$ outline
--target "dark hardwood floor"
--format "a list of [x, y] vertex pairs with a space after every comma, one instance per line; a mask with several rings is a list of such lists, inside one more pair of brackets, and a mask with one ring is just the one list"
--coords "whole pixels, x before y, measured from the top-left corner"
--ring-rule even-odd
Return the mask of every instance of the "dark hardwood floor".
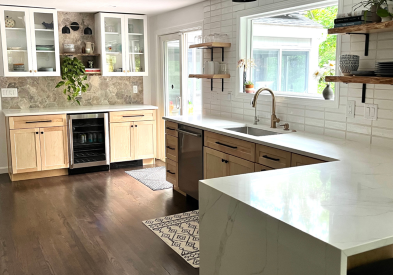
[[[0, 275], [43, 274], [73, 275], [84, 274], [96, 275], [117, 274], [172, 274], [198, 274], [199, 270], [192, 267], [150, 230], [142, 224], [143, 220], [189, 211], [197, 209], [197, 205], [175, 191], [170, 190], [153, 191], [126, 174], [125, 170], [142, 169], [138, 168], [118, 169], [105, 172], [23, 181], [11, 183], [7, 174], [0, 175]], [[157, 166], [163, 166], [163, 162], [158, 161]]]

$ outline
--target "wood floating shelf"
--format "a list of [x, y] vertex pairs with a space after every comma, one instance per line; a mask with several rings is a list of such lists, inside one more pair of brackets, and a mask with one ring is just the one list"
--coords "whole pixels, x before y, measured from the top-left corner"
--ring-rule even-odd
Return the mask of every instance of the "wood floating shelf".
[[333, 82], [350, 83], [354, 83], [373, 84], [384, 84], [393, 85], [393, 77], [387, 77], [367, 76], [326, 76], [325, 82]]
[[98, 54], [94, 54], [78, 53], [61, 53], [60, 56], [85, 56], [89, 57], [100, 56], [100, 54], [96, 53]]
[[354, 33], [362, 34], [366, 33], [369, 34], [374, 33], [389, 32], [393, 31], [393, 21], [387, 21], [389, 22], [371, 23], [359, 25], [342, 27], [330, 29], [328, 30], [328, 34], [356, 34]]
[[382, 84], [393, 85], [393, 77], [387, 77], [367, 76], [326, 76], [325, 81], [327, 82], [331, 82], [352, 83], [359, 83], [363, 84], [362, 91], [362, 103], [365, 103], [366, 97], [366, 84]]
[[189, 48], [207, 49], [218, 48], [227, 48], [231, 47], [231, 43], [213, 42], [209, 42], [211, 43], [205, 43], [190, 45]]
[[230, 75], [228, 74], [191, 74], [190, 73], [189, 78], [196, 78], [201, 79], [199, 78], [208, 79], [219, 79], [230, 78]]

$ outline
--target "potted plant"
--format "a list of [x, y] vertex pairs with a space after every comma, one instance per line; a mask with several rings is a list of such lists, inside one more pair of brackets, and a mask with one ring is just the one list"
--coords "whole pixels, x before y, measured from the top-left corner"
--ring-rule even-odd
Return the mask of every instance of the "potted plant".
[[334, 98], [334, 93], [330, 85], [330, 83], [327, 83], [325, 81], [326, 76], [330, 76], [334, 75], [335, 71], [335, 61], [329, 61], [329, 62], [322, 67], [323, 68], [318, 68], [313, 74], [315, 79], [320, 83], [326, 83], [326, 85], [326, 86], [323, 91], [322, 94], [325, 99], [326, 100], [330, 100]]
[[85, 73], [85, 67], [82, 62], [75, 57], [72, 59], [66, 56], [63, 60], [61, 67], [62, 79], [55, 87], [58, 88], [64, 86], [63, 93], [67, 96], [67, 100], [71, 102], [76, 103], [80, 106], [80, 102], [78, 98], [82, 93], [86, 91], [89, 86], [89, 84], [83, 82], [87, 80], [87, 76]]
[[245, 82], [246, 84], [247, 70], [249, 67], [250, 69], [257, 66], [256, 65], [253, 59], [240, 59], [238, 62], [238, 68], [243, 68], [243, 92], [246, 92], [245, 87], [246, 89]]
[[[378, 14], [378, 12], [383, 4], [386, 4], [386, 0], [369, 0], [365, 1], [362, 1], [352, 7], [354, 11], [360, 7], [367, 8], [371, 15], [371, 18], [372, 22], [381, 22], [381, 18]], [[367, 17], [367, 12], [365, 12], [364, 16]]]
[[248, 93], [253, 93], [255, 92], [254, 87], [254, 83], [251, 81], [246, 81], [245, 84], [245, 92]]

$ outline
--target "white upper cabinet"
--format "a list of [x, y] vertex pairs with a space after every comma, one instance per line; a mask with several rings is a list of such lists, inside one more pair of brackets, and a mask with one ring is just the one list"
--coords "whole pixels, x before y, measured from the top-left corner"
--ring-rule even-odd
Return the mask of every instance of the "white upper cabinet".
[[142, 15], [119, 14], [105, 13], [98, 13], [95, 19], [96, 23], [97, 41], [97, 45], [98, 51], [101, 55], [102, 76], [147, 76], [148, 72], [147, 26], [147, 17]]
[[2, 51], [0, 69], [0, 75], [16, 77], [25, 76], [60, 76], [59, 44], [58, 37], [57, 11], [52, 9], [25, 8], [9, 6], [0, 6], [1, 43]]

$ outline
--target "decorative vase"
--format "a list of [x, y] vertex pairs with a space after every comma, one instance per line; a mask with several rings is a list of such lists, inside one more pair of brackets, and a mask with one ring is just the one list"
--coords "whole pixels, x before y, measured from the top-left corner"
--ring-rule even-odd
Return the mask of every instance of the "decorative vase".
[[327, 84], [323, 91], [323, 93], [322, 93], [325, 100], [329, 100], [333, 99], [334, 96], [333, 91], [330, 86], [330, 84]]
[[340, 61], [339, 66], [340, 70], [344, 76], [352, 75], [351, 74], [352, 71], [357, 71], [359, 67], [359, 56], [355, 55], [341, 55], [340, 57]]
[[371, 21], [374, 22], [381, 22], [381, 17], [377, 15], [377, 11], [379, 7], [377, 4], [370, 6], [370, 11], [369, 11], [371, 15]]
[[8, 28], [14, 28], [15, 26], [15, 22], [11, 17], [7, 16], [6, 15], [5, 22], [5, 27]]

